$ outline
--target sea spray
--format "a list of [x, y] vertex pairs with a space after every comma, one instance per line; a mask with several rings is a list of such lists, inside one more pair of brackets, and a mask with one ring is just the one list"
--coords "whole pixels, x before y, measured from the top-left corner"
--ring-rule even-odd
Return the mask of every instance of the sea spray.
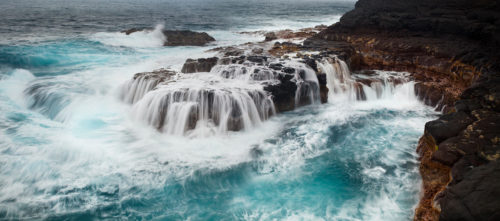
[[91, 38], [92, 40], [100, 42], [106, 45], [115, 46], [121, 46], [128, 47], [141, 48], [162, 47], [167, 40], [168, 40], [162, 32], [164, 28], [164, 24], [157, 24], [153, 30], [146, 29], [135, 32], [128, 34], [121, 32], [103, 32], [95, 33]]

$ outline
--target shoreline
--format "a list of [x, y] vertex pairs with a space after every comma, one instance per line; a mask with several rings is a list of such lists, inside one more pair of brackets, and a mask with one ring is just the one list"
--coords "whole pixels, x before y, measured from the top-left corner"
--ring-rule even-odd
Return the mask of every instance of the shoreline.
[[[499, 43], [498, 32], [485, 30], [483, 34], [470, 37], [466, 31], [461, 31], [469, 22], [485, 26], [490, 24], [480, 20], [465, 21], [456, 19], [463, 24], [447, 23], [448, 27], [440, 25], [448, 20], [439, 21], [427, 29], [420, 26], [430, 24], [430, 20], [448, 13], [461, 10], [494, 11], [500, 7], [492, 2], [472, 3], [465, 2], [454, 5], [448, 1], [438, 3], [411, 1], [406, 3], [360, 0], [354, 10], [344, 15], [340, 21], [319, 34], [307, 40], [304, 44], [309, 47], [330, 51], [343, 53], [351, 69], [358, 70], [366, 69], [403, 70], [411, 72], [417, 81], [416, 90], [420, 99], [444, 113], [438, 119], [427, 123], [417, 149], [420, 156], [420, 171], [423, 181], [423, 194], [413, 220], [440, 220], [475, 219], [494, 220], [500, 218], [500, 208], [498, 184], [495, 172], [500, 170], [497, 161], [500, 157], [499, 139], [500, 135], [499, 57], [498, 48]], [[411, 7], [429, 7], [433, 9], [439, 9], [447, 6], [451, 4], [449, 11], [440, 11], [440, 14], [431, 14], [419, 21], [410, 19], [425, 16]], [[379, 14], [388, 11], [396, 18], [392, 20]], [[476, 190], [476, 186], [481, 186], [483, 191]], [[447, 16], [458, 16], [454, 14]]]

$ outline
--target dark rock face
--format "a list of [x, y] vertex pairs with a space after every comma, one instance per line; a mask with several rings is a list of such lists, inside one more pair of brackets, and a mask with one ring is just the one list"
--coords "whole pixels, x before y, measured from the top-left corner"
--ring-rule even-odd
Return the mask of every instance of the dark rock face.
[[[165, 36], [167, 40], [164, 44], [164, 46], [202, 46], [214, 41], [216, 40], [205, 32], [195, 32], [187, 30], [163, 30], [162, 32]], [[135, 32], [141, 31], [148, 30], [147, 28], [132, 28], [121, 32], [129, 35]]]
[[426, 103], [446, 112], [450, 111], [464, 90], [491, 68], [498, 70], [499, 57], [500, 21], [500, 2], [492, 0], [488, 0], [472, 2], [463, 0], [447, 0], [439, 1], [425, 0], [421, 1], [413, 0], [408, 1], [388, 0], [361, 0], [356, 3], [356, 8], [342, 17], [340, 22], [331, 26], [317, 35], [303, 42], [305, 47], [334, 51], [338, 54], [344, 53], [347, 57], [345, 60], [353, 70], [368, 69], [379, 69], [411, 72], [419, 83], [416, 87], [420, 97], [425, 99]]
[[418, 151], [421, 157], [420, 171], [423, 181], [423, 196], [416, 210], [415, 220], [499, 220], [500, 208], [499, 176], [500, 140], [500, 42], [500, 2], [496, 0], [469, 1], [465, 0], [406, 0], [359, 0], [354, 10], [344, 15], [339, 22], [304, 42], [303, 48], [330, 52], [341, 56], [348, 64], [353, 71], [367, 69], [378, 69], [410, 72], [417, 83], [415, 87], [418, 97], [426, 103], [446, 113], [437, 120], [427, 123], [425, 133], [419, 142]]
[[264, 91], [265, 90], [271, 93], [273, 97], [273, 101], [275, 104], [277, 110], [281, 112], [295, 109], [295, 93], [297, 89], [297, 86], [295, 82], [292, 83], [293, 75], [282, 74], [278, 76], [280, 83], [278, 84], [268, 85], [264, 87]]
[[345, 27], [359, 29], [370, 29], [375, 27], [390, 31], [396, 31], [400, 33], [406, 31], [415, 32], [419, 32], [424, 35], [442, 36], [448, 34], [472, 38], [477, 40], [494, 42], [494, 47], [498, 47], [500, 42], [500, 5], [498, 1], [492, 0], [473, 1], [463, 0], [443, 0], [439, 1], [429, 0], [412, 0], [408, 1], [388, 0], [361, 0], [356, 3], [356, 9], [344, 15], [341, 19], [340, 26]]
[[466, 113], [462, 112], [458, 112], [454, 113], [451, 113], [443, 116], [438, 119], [433, 121], [427, 122], [425, 126], [425, 130], [432, 136], [433, 136], [437, 143], [440, 143], [446, 139], [457, 135], [461, 131], [467, 127], [472, 121], [472, 120]]
[[467, 174], [462, 181], [457, 184], [451, 186], [444, 192], [444, 196], [440, 199], [441, 213], [439, 219], [444, 221], [461, 220], [500, 220], [499, 200], [498, 197], [500, 194], [500, 162], [494, 161], [482, 166], [476, 167], [467, 172]]
[[185, 30], [181, 31], [175, 30], [164, 30], [163, 33], [167, 38], [167, 40], [164, 45], [167, 46], [202, 46], [214, 41], [216, 40], [211, 36], [204, 32], [196, 32]]
[[217, 57], [214, 57], [210, 58], [201, 58], [196, 60], [192, 59], [187, 59], [181, 70], [182, 73], [187, 73], [206, 72], [210, 72], [212, 68], [216, 65], [219, 59]]

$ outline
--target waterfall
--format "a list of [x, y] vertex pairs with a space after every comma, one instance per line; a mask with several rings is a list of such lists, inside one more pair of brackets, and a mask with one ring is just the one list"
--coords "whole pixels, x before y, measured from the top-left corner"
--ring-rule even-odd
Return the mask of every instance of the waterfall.
[[287, 66], [291, 67], [292, 73], [294, 77], [293, 81], [296, 83], [297, 87], [294, 98], [295, 100], [295, 107], [313, 104], [320, 104], [320, 97], [319, 84], [317, 76], [315, 71], [308, 66], [302, 63], [287, 63]]
[[120, 93], [121, 100], [132, 105], [132, 116], [154, 127], [163, 133], [174, 135], [201, 136], [207, 136], [231, 131], [248, 130], [256, 127], [276, 113], [275, 106], [272, 93], [263, 89], [265, 85], [279, 85], [284, 83], [295, 84], [297, 88], [289, 92], [295, 107], [320, 103], [319, 86], [315, 71], [306, 65], [296, 61], [276, 61], [272, 66], [268, 63], [260, 64], [247, 61], [237, 64], [217, 65], [209, 72], [182, 74], [178, 75], [174, 72], [165, 70], [136, 74], [133, 78], [122, 85]]
[[327, 75], [328, 101], [331, 103], [342, 101], [346, 101], [350, 102], [366, 100], [372, 100], [391, 99], [402, 96], [406, 99], [415, 99], [414, 86], [414, 82], [410, 80], [409, 73], [403, 72], [373, 71], [369, 71], [352, 75], [346, 63], [337, 57], [330, 58], [325, 58], [320, 62], [318, 64], [318, 68]]
[[205, 136], [230, 131], [247, 130], [261, 124], [262, 121], [266, 120], [275, 113], [273, 102], [265, 92], [261, 90], [256, 90], [232, 88], [171, 88], [166, 86], [150, 92], [134, 106], [134, 116], [141, 118], [161, 131], [168, 134], [179, 135]]
[[263, 90], [262, 82], [270, 83], [275, 81], [274, 72], [261, 68], [239, 65], [215, 66], [213, 71], [209, 73], [195, 73], [181, 75], [172, 81], [173, 73], [165, 70], [148, 73], [140, 73], [135, 75], [133, 79], [127, 82], [122, 86], [121, 97], [123, 101], [133, 105], [132, 112], [133, 117], [151, 125], [163, 133], [174, 135], [199, 136], [208, 136], [232, 131], [247, 130], [257, 126], [276, 113], [274, 104], [269, 94]]
[[121, 86], [120, 99], [128, 103], [133, 104], [140, 100], [146, 93], [154, 89], [160, 83], [172, 78], [176, 73], [171, 71], [165, 70], [157, 70], [157, 71], [142, 73], [138, 73], [134, 75], [133, 79], [130, 80]]

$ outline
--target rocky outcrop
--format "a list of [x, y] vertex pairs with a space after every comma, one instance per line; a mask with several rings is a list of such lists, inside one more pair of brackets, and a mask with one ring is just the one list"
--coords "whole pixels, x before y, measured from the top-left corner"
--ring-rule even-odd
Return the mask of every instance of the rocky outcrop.
[[[214, 41], [216, 40], [205, 32], [195, 32], [187, 30], [163, 30], [162, 33], [166, 37], [166, 41], [164, 42], [164, 46], [202, 46]], [[122, 31], [122, 33], [129, 35], [135, 32], [149, 30], [146, 28], [133, 28], [128, 30]]]
[[406, 1], [392, 0], [359, 0], [354, 10], [344, 15], [339, 22], [304, 42], [302, 47], [337, 54], [346, 60], [352, 70], [377, 69], [410, 72], [417, 82], [416, 89], [417, 95], [427, 104], [446, 114], [437, 119], [426, 124], [425, 133], [419, 142], [418, 151], [421, 157], [420, 171], [423, 181], [423, 195], [415, 213], [415, 220], [500, 220], [500, 194], [498, 186], [498, 158], [500, 158], [500, 112], [500, 2], [493, 0], [470, 1], [462, 0], [410, 0]]
[[271, 41], [279, 39], [285, 40], [298, 39], [303, 39], [308, 38], [313, 36], [319, 32], [327, 28], [327, 26], [323, 25], [317, 25], [317, 26], [309, 28], [305, 28], [294, 31], [294, 30], [289, 29], [274, 31], [267, 32], [267, 31], [242, 32], [239, 33], [242, 34], [255, 34], [262, 35], [265, 37], [264, 41]]
[[216, 65], [218, 61], [218, 57], [212, 57], [210, 58], [202, 58], [194, 60], [195, 59], [187, 59], [183, 66], [181, 70], [182, 73], [187, 73], [206, 72], [210, 72], [212, 68]]
[[167, 40], [164, 45], [167, 46], [202, 46], [214, 41], [216, 40], [213, 37], [209, 35], [205, 32], [195, 32], [187, 30], [181, 30], [183, 31], [175, 30], [164, 30], [163, 33], [167, 38]]

